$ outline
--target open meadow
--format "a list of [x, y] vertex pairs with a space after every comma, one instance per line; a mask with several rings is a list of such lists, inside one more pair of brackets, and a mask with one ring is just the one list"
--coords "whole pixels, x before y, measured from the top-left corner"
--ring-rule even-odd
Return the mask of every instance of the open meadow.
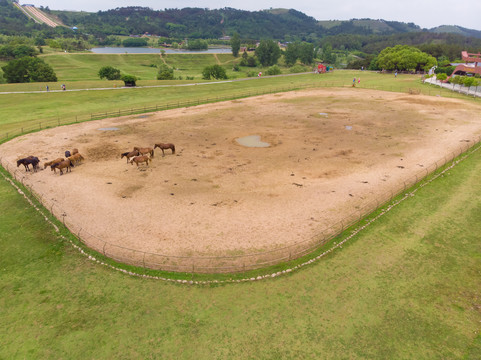
[[[373, 359], [479, 359], [481, 352], [481, 243], [479, 239], [481, 219], [481, 150], [474, 152], [414, 193], [328, 255], [287, 275], [260, 281], [192, 286], [130, 276], [89, 260], [65, 239], [75, 239], [59, 224], [62, 238], [8, 181], [0, 180], [0, 292], [0, 358], [77, 358], [248, 359], [281, 359], [304, 358], [340, 359], [368, 358]], [[414, 76], [398, 77], [357, 72], [336, 72], [322, 77], [306, 75], [201, 86], [158, 88], [25, 94], [0, 94], [0, 133], [30, 126], [39, 120], [62, 115], [69, 119], [78, 115], [163, 103], [164, 97], [172, 101], [259, 91], [330, 80], [332, 84], [349, 86], [353, 76], [362, 76], [361, 86], [408, 93], [411, 88], [428, 94], [431, 89]], [[479, 106], [479, 101], [467, 99], [474, 106]], [[347, 233], [332, 241], [336, 242], [347, 237]], [[437, 95], [449, 94], [443, 90], [436, 90]], [[2, 179], [10, 177], [2, 169]], [[1, 85], [1, 92], [9, 86]]]

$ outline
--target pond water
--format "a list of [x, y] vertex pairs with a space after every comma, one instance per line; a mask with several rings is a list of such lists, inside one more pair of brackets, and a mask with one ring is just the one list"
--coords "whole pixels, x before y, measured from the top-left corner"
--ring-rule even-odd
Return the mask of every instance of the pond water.
[[[123, 54], [127, 53], [132, 54], [152, 54], [150, 53], [160, 54], [161, 48], [132, 47], [101, 47], [99, 48], [94, 48], [90, 49], [93, 53], [102, 54]], [[163, 49], [166, 54], [185, 54], [220, 53], [232, 53], [231, 48], [211, 48], [207, 50], [201, 50], [197, 51], [181, 49]]]
[[261, 141], [261, 137], [258, 135], [252, 135], [248, 136], [239, 138], [236, 138], [236, 140], [240, 145], [248, 147], [270, 147], [270, 143], [264, 142]]
[[102, 131], [117, 131], [121, 129], [117, 127], [106, 127], [104, 128], [100, 128], [97, 130]]

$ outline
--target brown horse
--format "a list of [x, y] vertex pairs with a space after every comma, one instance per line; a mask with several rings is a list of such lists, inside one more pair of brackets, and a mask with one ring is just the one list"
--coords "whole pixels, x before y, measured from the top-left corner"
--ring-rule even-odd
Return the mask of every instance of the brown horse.
[[134, 161], [136, 164], [138, 168], [140, 162], [140, 164], [141, 164], [145, 162], [148, 167], [148, 161], [153, 161], [147, 155], [144, 155], [140, 156], [136, 156], [130, 161], [133, 166]]
[[154, 149], [158, 147], [159, 148], [162, 150], [163, 156], [165, 156], [164, 150], [169, 149], [173, 150], [172, 151], [172, 154], [175, 154], [175, 145], [171, 143], [165, 143], [167, 144], [162, 143], [158, 143], [154, 145]]
[[67, 159], [63, 161], [52, 165], [51, 166], [52, 170], [58, 169], [60, 170], [60, 175], [63, 175], [63, 169], [67, 168], [66, 172], [68, 173], [70, 169], [70, 173], [71, 172], [71, 168], [73, 165], [70, 159]]
[[64, 158], [57, 158], [57, 159], [50, 161], [44, 163], [44, 169], [48, 166], [50, 166], [56, 163], [58, 163], [64, 161]]
[[81, 162], [84, 158], [81, 154], [77, 152], [77, 153], [67, 158], [72, 161], [70, 162], [75, 165]]
[[154, 151], [153, 149], [149, 147], [145, 148], [134, 147], [134, 152], [135, 150], [139, 151], [140, 155], [143, 155], [148, 154], [152, 157], [154, 157]]
[[121, 160], [124, 157], [126, 157], [128, 163], [132, 157], [140, 155], [139, 151], [137, 150], [133, 150], [135, 151], [126, 152], [121, 154]]

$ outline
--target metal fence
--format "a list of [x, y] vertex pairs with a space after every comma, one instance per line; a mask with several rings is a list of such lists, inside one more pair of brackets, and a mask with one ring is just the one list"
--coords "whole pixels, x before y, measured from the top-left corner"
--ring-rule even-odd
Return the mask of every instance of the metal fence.
[[26, 181], [25, 173], [19, 171], [15, 165], [7, 162], [0, 158], [0, 165], [10, 172], [17, 181], [21, 182], [38, 201], [58, 219], [83, 243], [88, 247], [118, 262], [147, 268], [170, 271], [193, 273], [228, 273], [241, 272], [266, 267], [295, 259], [312, 252], [350, 227], [358, 223], [365, 216], [377, 210], [439, 168], [450, 162], [473, 146], [479, 146], [481, 137], [478, 137], [423, 169], [410, 178], [403, 180], [392, 186], [390, 190], [368, 201], [360, 208], [347, 215], [339, 221], [319, 230], [317, 235], [300, 242], [268, 251], [232, 256], [179, 256], [143, 251], [121, 246], [102, 239], [84, 230], [81, 225], [74, 222], [75, 217], [68, 213], [58, 205], [51, 202], [47, 196], [37, 193]]
[[[110, 111], [68, 117], [60, 116], [36, 120], [32, 125], [25, 127], [21, 127], [4, 133], [0, 135], [0, 143], [7, 141], [17, 136], [32, 132], [63, 125], [78, 123], [87, 121], [145, 113], [198, 105], [238, 99], [269, 94], [298, 90], [318, 88], [348, 87], [352, 87], [351, 83], [341, 82], [331, 82], [321, 80], [317, 83], [295, 84], [288, 86], [266, 88], [235, 93], [230, 93], [223, 96], [219, 96], [171, 102], [154, 105], [135, 108], [127, 108]], [[433, 96], [454, 97], [454, 93], [446, 92], [428, 86], [414, 89], [408, 85], [386, 86], [363, 83], [355, 85], [361, 89], [368, 89], [395, 92], [401, 92], [413, 94], [420, 94]], [[478, 94], [481, 90], [478, 86], [475, 93]], [[468, 95], [472, 95], [474, 91], [470, 89]]]

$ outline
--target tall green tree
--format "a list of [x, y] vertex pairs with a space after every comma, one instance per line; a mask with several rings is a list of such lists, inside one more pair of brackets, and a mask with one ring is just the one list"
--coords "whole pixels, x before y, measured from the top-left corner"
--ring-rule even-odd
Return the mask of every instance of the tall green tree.
[[284, 50], [284, 60], [286, 65], [290, 67], [294, 65], [296, 63], [299, 56], [299, 42], [292, 42], [287, 45], [285, 52]]
[[299, 58], [302, 63], [308, 65], [312, 64], [314, 61], [314, 45], [310, 43], [304, 42], [300, 45], [299, 50]]
[[239, 35], [236, 31], [230, 40], [232, 51], [233, 56], [236, 57], [239, 55], [240, 47], [241, 43]]
[[425, 70], [437, 65], [437, 60], [432, 56], [414, 47], [403, 45], [395, 45], [397, 46], [384, 48], [378, 56], [377, 61], [378, 67], [388, 70], [415, 71]]
[[99, 70], [98, 75], [101, 79], [114, 80], [118, 80], [122, 77], [121, 76], [120, 70], [115, 68], [111, 66], [104, 66]]
[[276, 64], [281, 55], [281, 51], [276, 41], [270, 40], [262, 40], [259, 45], [256, 49], [255, 54], [257, 58], [262, 66], [271, 66]]
[[57, 80], [56, 74], [51, 66], [39, 58], [27, 56], [9, 61], [2, 69], [4, 73], [4, 76], [8, 83], [44, 82], [56, 82]]

